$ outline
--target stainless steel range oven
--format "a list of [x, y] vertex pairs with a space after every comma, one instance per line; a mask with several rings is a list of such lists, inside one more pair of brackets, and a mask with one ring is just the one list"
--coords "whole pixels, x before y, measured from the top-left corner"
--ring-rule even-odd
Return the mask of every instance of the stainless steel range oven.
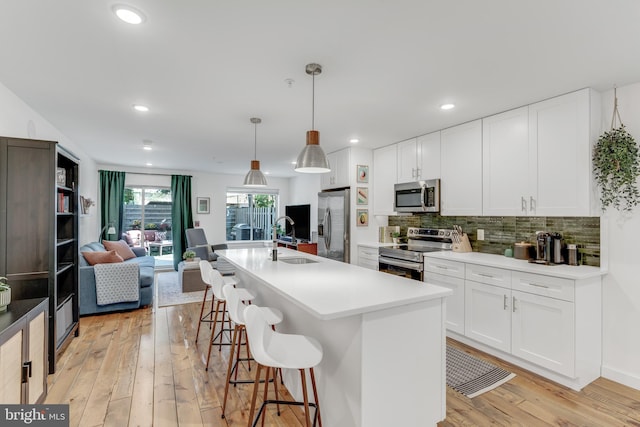
[[424, 281], [424, 259], [423, 254], [428, 252], [450, 250], [452, 249], [452, 238], [453, 230], [445, 229], [436, 229], [409, 227], [407, 233], [408, 243], [387, 247], [379, 247], [379, 271], [388, 273], [421, 281]]

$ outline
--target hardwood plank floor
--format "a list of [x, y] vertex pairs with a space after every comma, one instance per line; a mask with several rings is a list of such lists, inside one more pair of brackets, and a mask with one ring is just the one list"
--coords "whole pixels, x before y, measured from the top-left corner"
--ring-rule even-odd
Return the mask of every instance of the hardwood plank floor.
[[[129, 312], [83, 317], [80, 323], [80, 336], [74, 339], [59, 359], [56, 373], [49, 376], [49, 393], [45, 403], [70, 403], [70, 425], [83, 427], [104, 426], [245, 426], [248, 422], [248, 410], [252, 386], [242, 384], [230, 388], [225, 420], [220, 417], [228, 359], [228, 347], [212, 351], [210, 370], [205, 371], [209, 329], [204, 325], [204, 338], [195, 346], [194, 341], [200, 307], [199, 302], [155, 309], [145, 308]], [[640, 391], [600, 378], [580, 392], [576, 392], [459, 343], [450, 341], [455, 346], [515, 373], [516, 377], [498, 388], [471, 400], [447, 387], [447, 419], [438, 425], [443, 426], [640, 426]], [[303, 416], [300, 408], [286, 407], [279, 418], [275, 413], [275, 408], [267, 410], [266, 426], [303, 426]], [[238, 374], [247, 378], [253, 377], [255, 370], [248, 372], [245, 365]]]

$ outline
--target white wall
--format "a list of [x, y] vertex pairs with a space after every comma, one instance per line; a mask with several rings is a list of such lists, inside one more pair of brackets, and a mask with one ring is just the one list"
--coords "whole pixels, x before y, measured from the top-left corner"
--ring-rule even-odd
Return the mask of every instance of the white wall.
[[[90, 198], [97, 202], [97, 179], [95, 173], [96, 167], [95, 163], [78, 144], [70, 140], [8, 89], [0, 83], [0, 135], [8, 137], [37, 139], [57, 141], [59, 145], [77, 157], [80, 161], [80, 167], [79, 176], [80, 180], [79, 191], [80, 195]], [[92, 235], [97, 223], [96, 206], [90, 209], [90, 215], [81, 216], [79, 221], [80, 245], [92, 240]]]
[[[640, 333], [637, 328], [640, 323], [640, 263], [637, 250], [640, 236], [640, 207], [637, 207], [632, 215], [625, 216], [610, 208], [603, 217], [608, 226], [603, 234], [608, 237], [609, 265], [609, 272], [603, 279], [603, 365], [602, 376], [635, 388], [640, 390]], [[640, 145], [640, 83], [617, 88], [618, 106], [621, 117], [628, 131]], [[613, 90], [602, 93], [603, 121], [603, 129], [610, 129], [613, 106]]]

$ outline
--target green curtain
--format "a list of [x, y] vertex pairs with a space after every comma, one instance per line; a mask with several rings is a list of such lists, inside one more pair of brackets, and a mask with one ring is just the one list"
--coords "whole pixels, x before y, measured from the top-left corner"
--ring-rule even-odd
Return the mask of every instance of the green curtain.
[[193, 228], [193, 218], [191, 188], [191, 176], [176, 175], [172, 175], [171, 183], [172, 205], [172, 229], [173, 251], [174, 268], [178, 271], [178, 265], [181, 261], [183, 252], [187, 247], [185, 230], [189, 228]]
[[[100, 170], [99, 173], [100, 199], [101, 219], [101, 233], [98, 240], [119, 240], [122, 235], [123, 205], [124, 204], [125, 172]], [[108, 228], [111, 226], [115, 227], [116, 233], [111, 235], [107, 234]]]

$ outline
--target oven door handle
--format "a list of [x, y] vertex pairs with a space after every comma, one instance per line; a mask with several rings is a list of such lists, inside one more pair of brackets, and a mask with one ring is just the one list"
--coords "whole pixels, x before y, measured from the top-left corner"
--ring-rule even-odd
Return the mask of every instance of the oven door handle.
[[379, 263], [382, 263], [394, 266], [399, 267], [405, 268], [420, 272], [423, 271], [423, 264], [419, 263], [405, 262], [400, 260], [389, 258], [383, 256], [379, 256]]

